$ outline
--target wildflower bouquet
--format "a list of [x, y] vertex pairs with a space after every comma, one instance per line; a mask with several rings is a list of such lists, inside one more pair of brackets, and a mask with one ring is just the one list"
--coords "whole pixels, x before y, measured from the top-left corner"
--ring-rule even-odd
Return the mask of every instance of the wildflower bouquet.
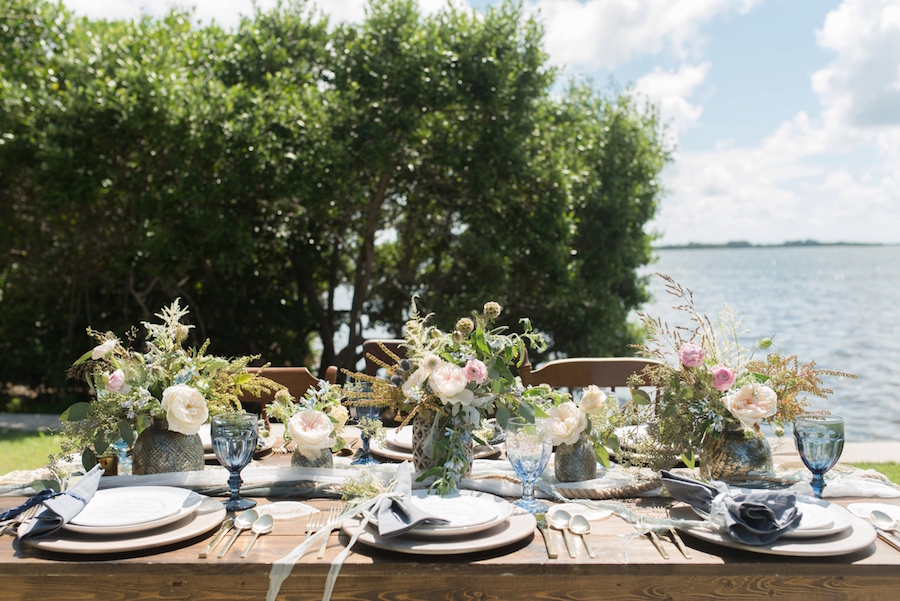
[[528, 319], [522, 319], [524, 334], [507, 333], [507, 328], [493, 326], [503, 308], [496, 302], [486, 302], [482, 312], [458, 319], [454, 331], [448, 333], [426, 323], [431, 316], [421, 316], [413, 301], [412, 314], [405, 327], [405, 343], [406, 357], [402, 359], [382, 348], [395, 363], [391, 364], [374, 359], [387, 371], [388, 379], [347, 372], [351, 377], [370, 384], [370, 391], [352, 394], [352, 404], [387, 406], [406, 416], [402, 426], [416, 419], [427, 420], [427, 430], [421, 445], [422, 455], [416, 456], [416, 469], [425, 472], [420, 479], [435, 477], [432, 487], [442, 494], [458, 487], [460, 480], [470, 467], [473, 433], [481, 427], [482, 418], [495, 414], [501, 425], [513, 414], [522, 411], [522, 387], [510, 369], [524, 361], [526, 343], [537, 350], [545, 347], [542, 336], [534, 331]]
[[[681, 326], [671, 329], [659, 319], [639, 314], [648, 335], [648, 344], [641, 348], [642, 355], [660, 360], [663, 364], [646, 368], [643, 377], [636, 375], [631, 382], [633, 400], [630, 408], [648, 428], [647, 432], [656, 448], [642, 450], [658, 456], [672, 456], [673, 451], [683, 450], [682, 459], [690, 466], [694, 466], [694, 451], [728, 431], [743, 430], [745, 437], [761, 436], [760, 423], [776, 426], [776, 434], [783, 434], [783, 426], [809, 406], [804, 392], [824, 399], [834, 391], [822, 387], [822, 376], [856, 377], [848, 373], [817, 369], [814, 361], [801, 365], [796, 357], [770, 351], [766, 359], [756, 359], [756, 352], [769, 350], [773, 346], [772, 338], [760, 338], [750, 349], [742, 347], [739, 340], [741, 319], [728, 308], [720, 314], [716, 327], [695, 309], [692, 293], [667, 276], [658, 274], [666, 281], [666, 291], [681, 302], [676, 309], [685, 313], [691, 323], [690, 327]], [[643, 384], [657, 388], [654, 399], [638, 388]]]
[[314, 461], [324, 448], [334, 452], [340, 451], [346, 444], [342, 437], [343, 429], [349, 418], [349, 412], [341, 401], [344, 393], [340, 386], [330, 384], [322, 380], [317, 388], [310, 387], [303, 398], [296, 400], [285, 389], [275, 393], [274, 402], [267, 406], [267, 411], [270, 416], [280, 419], [285, 425], [285, 442], [294, 441], [299, 452], [310, 461]]
[[[246, 373], [245, 368], [255, 356], [227, 359], [206, 354], [208, 340], [198, 349], [185, 350], [182, 346], [193, 326], [180, 323], [189, 312], [176, 301], [156, 315], [163, 323], [142, 322], [146, 330], [146, 351], [142, 353], [125, 346], [112, 332], [101, 333], [88, 327], [88, 333], [98, 344], [78, 359], [68, 371], [68, 377], [85, 380], [96, 396], [91, 401], [74, 404], [61, 415], [64, 452], [81, 451], [85, 467], [91, 467], [119, 438], [132, 446], [135, 436], [154, 422], [166, 424], [168, 430], [188, 435], [196, 434], [211, 414], [241, 410], [239, 397], [244, 391], [258, 396], [265, 391], [274, 392], [282, 386], [258, 374]], [[137, 330], [133, 328], [126, 334], [130, 343], [137, 338]]]

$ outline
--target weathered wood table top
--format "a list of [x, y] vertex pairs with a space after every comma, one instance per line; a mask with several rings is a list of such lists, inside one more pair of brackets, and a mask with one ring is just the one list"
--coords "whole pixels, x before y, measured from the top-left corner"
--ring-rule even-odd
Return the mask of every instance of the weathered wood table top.
[[[332, 598], [337, 601], [360, 600], [461, 600], [706, 599], [835, 599], [900, 600], [900, 552], [880, 540], [851, 555], [815, 558], [766, 555], [725, 548], [682, 533], [693, 559], [685, 559], [667, 535], [661, 537], [670, 559], [663, 559], [646, 536], [627, 537], [634, 532], [632, 526], [614, 515], [605, 520], [594, 523], [589, 539], [598, 557], [590, 559], [578, 540], [578, 558], [568, 558], [560, 532], [553, 533], [560, 558], [549, 561], [541, 535], [536, 532], [520, 542], [494, 551], [456, 556], [418, 556], [380, 550], [357, 543], [342, 568]], [[266, 598], [272, 564], [303, 541], [306, 519], [278, 520], [273, 533], [261, 537], [245, 560], [238, 556], [251, 535], [243, 533], [225, 558], [199, 559], [198, 554], [217, 529], [185, 542], [143, 553], [103, 556], [52, 555], [35, 551], [9, 536], [0, 537], [0, 599], [134, 600], [138, 599], [246, 600]], [[278, 594], [280, 601], [320, 600], [331, 562], [349, 541], [347, 535], [335, 533], [330, 539], [324, 560], [316, 560], [315, 548], [300, 560]], [[841, 506], [856, 502], [881, 502], [900, 505], [900, 499], [836, 499]], [[0, 497], [0, 510], [16, 505], [24, 500], [19, 497]], [[637, 508], [662, 503], [661, 499], [630, 500]], [[303, 500], [312, 505], [329, 508], [335, 500]], [[269, 500], [257, 499], [261, 506]]]

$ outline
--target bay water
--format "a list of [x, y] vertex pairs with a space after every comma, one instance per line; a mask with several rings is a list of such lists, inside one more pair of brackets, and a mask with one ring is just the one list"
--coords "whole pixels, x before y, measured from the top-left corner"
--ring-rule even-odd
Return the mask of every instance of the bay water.
[[802, 364], [814, 359], [818, 368], [857, 374], [858, 380], [825, 376], [823, 386], [835, 392], [827, 399], [809, 396], [810, 409], [827, 410], [844, 418], [846, 441], [900, 440], [900, 246], [806, 246], [656, 250], [657, 261], [641, 272], [650, 276], [650, 289], [654, 299], [642, 309], [647, 314], [660, 317], [670, 325], [690, 326], [685, 314], [674, 309], [677, 299], [666, 293], [664, 281], [652, 273], [665, 273], [693, 292], [696, 308], [714, 322], [726, 305], [743, 317], [743, 329], [750, 332], [740, 340], [745, 348], [761, 337], [772, 337], [776, 349], [787, 355], [797, 355]]

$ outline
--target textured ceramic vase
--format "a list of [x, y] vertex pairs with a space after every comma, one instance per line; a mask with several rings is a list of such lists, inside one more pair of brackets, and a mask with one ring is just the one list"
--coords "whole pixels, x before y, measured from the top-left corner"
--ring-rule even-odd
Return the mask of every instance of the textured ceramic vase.
[[571, 445], [564, 443], [557, 446], [554, 455], [554, 466], [556, 479], [561, 482], [576, 482], [595, 479], [597, 471], [597, 459], [592, 440], [583, 432], [576, 443]]
[[[435, 466], [435, 460], [426, 453], [426, 440], [434, 422], [435, 414], [429, 411], [420, 411], [412, 419], [412, 449], [414, 469], [418, 472], [423, 472]], [[474, 452], [474, 443], [470, 443], [468, 448], [469, 456], [468, 467], [463, 476], [467, 476], [471, 473], [472, 463], [471, 459]], [[437, 441], [446, 438], [444, 434], [446, 425], [443, 420], [439, 424], [438, 428]]]
[[133, 459], [132, 470], [133, 475], [143, 475], [173, 472], [198, 471], [203, 470], [205, 465], [204, 452], [202, 442], [198, 434], [186, 435], [169, 430], [166, 421], [156, 421], [152, 426], [145, 429], [141, 432], [135, 442], [132, 455]]
[[755, 433], [746, 436], [744, 429], [731, 429], [723, 432], [714, 439], [705, 441], [701, 448], [701, 473], [707, 478], [728, 482], [739, 483], [753, 480], [755, 475], [766, 474], [773, 471], [773, 461], [771, 447], [763, 436]]
[[318, 456], [312, 460], [309, 459], [299, 451], [296, 447], [292, 452], [291, 465], [295, 467], [312, 468], [324, 468], [328, 469], [333, 468], [333, 455], [330, 448], [321, 449]]

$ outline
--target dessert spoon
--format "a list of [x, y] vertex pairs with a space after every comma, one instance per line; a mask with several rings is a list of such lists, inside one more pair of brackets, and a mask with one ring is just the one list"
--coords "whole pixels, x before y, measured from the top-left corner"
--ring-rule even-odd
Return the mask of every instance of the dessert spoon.
[[238, 516], [233, 523], [234, 532], [218, 555], [217, 558], [223, 558], [231, 546], [243, 530], [249, 529], [259, 516], [255, 509], [250, 509]]
[[557, 510], [550, 514], [549, 519], [551, 527], [562, 532], [568, 553], [571, 558], [575, 558], [577, 556], [572, 543], [568, 528], [571, 517], [569, 513], [563, 510]]
[[588, 553], [591, 558], [596, 558], [595, 554], [586, 536], [591, 530], [591, 526], [589, 521], [584, 516], [579, 514], [571, 517], [568, 524], [568, 528], [572, 533], [580, 535], [581, 538]]
[[262, 534], [266, 534], [272, 531], [274, 526], [274, 518], [268, 514], [264, 514], [254, 521], [251, 529], [253, 533], [253, 536], [240, 556], [242, 558], [246, 557], [252, 546]]

